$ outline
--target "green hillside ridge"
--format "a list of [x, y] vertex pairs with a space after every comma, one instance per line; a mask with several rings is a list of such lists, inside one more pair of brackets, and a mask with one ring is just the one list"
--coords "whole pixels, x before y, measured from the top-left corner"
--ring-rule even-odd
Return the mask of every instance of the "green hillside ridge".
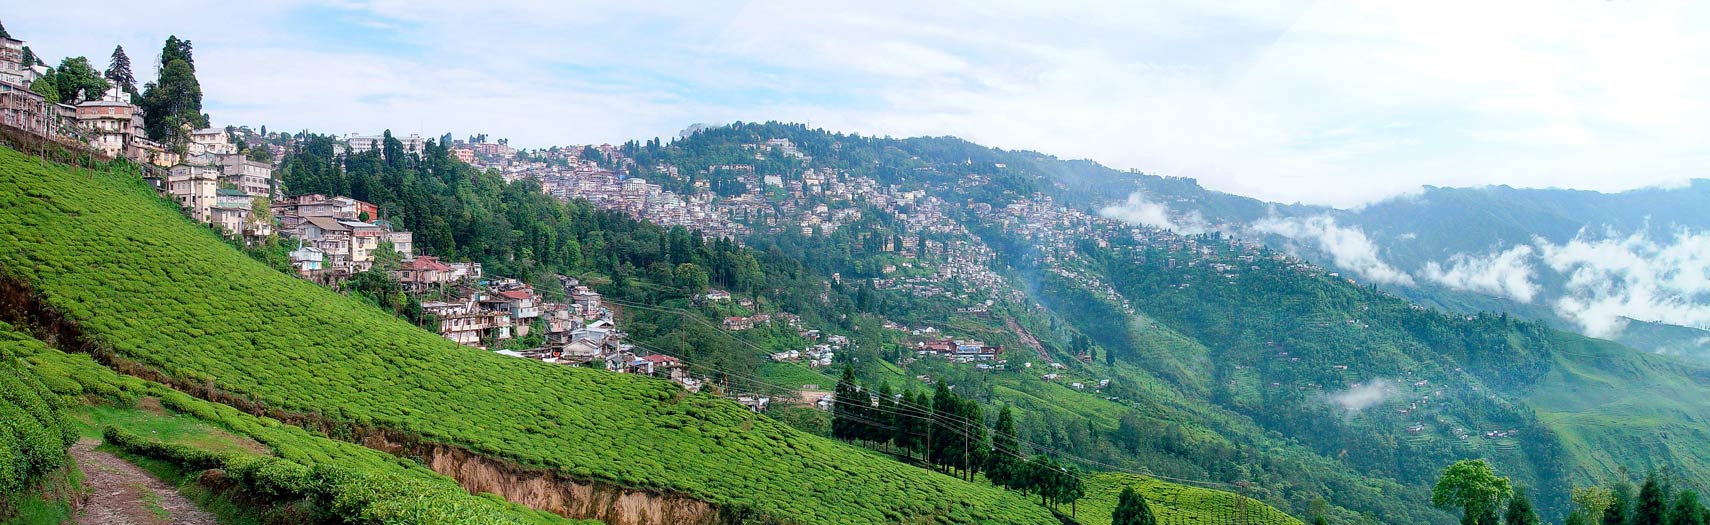
[[[1170, 483], [1147, 477], [1114, 473], [1102, 473], [1088, 476], [1087, 497], [1079, 503], [1078, 520], [1085, 525], [1109, 525], [1119, 495], [1124, 487], [1132, 487], [1147, 500], [1159, 524], [1191, 523], [1225, 523], [1249, 525], [1301, 525], [1301, 521], [1259, 502], [1242, 498], [1231, 493]], [[1197, 509], [1191, 513], [1176, 510], [1183, 508]]]
[[37, 373], [19, 359], [20, 355], [0, 338], [0, 520], [30, 519], [39, 514], [56, 514], [64, 507], [60, 503], [43, 501], [37, 493], [40, 486], [60, 473], [72, 461], [66, 449], [77, 441], [78, 435], [70, 419], [66, 417], [63, 403], [48, 387]]
[[939, 522], [1053, 523], [1050, 513], [1016, 495], [896, 463], [872, 453], [805, 434], [719, 399], [687, 394], [668, 382], [542, 364], [460, 347], [350, 299], [278, 273], [225, 246], [212, 232], [189, 223], [136, 179], [114, 173], [76, 174], [0, 151], [0, 265], [7, 277], [29, 284], [47, 304], [75, 322], [87, 337], [117, 354], [186, 384], [206, 384], [277, 410], [316, 414], [338, 424], [385, 428], [531, 466], [632, 487], [681, 492], [731, 508], [743, 508], [804, 523], [881, 522], [920, 520]]
[[1667, 466], [1685, 474], [1689, 485], [1704, 488], [1710, 474], [1710, 412], [1710, 369], [1693, 361], [1634, 351], [1613, 343], [1565, 333], [1557, 333], [1555, 367], [1526, 396], [1527, 403], [1537, 411], [1537, 416], [1558, 432], [1566, 449], [1577, 459], [1570, 473], [1576, 484], [1590, 484], [1624, 477], [1623, 471], [1639, 473]]
[[[531, 525], [567, 524], [573, 521], [493, 499], [471, 495], [461, 489], [454, 480], [430, 471], [417, 463], [357, 445], [335, 441], [272, 419], [253, 416], [223, 405], [200, 400], [160, 384], [118, 374], [85, 355], [63, 353], [0, 322], [0, 351], [19, 357], [59, 403], [84, 405], [71, 413], [84, 436], [100, 440], [105, 428], [213, 456], [238, 456], [254, 464], [307, 471], [313, 468], [335, 468], [363, 478], [414, 488], [409, 498], [365, 499], [393, 509], [423, 513], [407, 520], [396, 514], [375, 517], [360, 523], [501, 523]], [[190, 477], [208, 466], [176, 465], [176, 469]], [[151, 412], [142, 406], [146, 399], [159, 405], [158, 412]], [[261, 456], [270, 456], [265, 463], [256, 463]], [[431, 518], [437, 515], [456, 519]]]

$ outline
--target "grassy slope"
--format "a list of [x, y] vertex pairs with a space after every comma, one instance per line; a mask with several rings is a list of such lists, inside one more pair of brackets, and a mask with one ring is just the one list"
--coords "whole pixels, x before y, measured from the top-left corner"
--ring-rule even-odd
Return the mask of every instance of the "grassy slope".
[[84, 403], [69, 413], [81, 436], [100, 440], [103, 427], [112, 426], [161, 442], [190, 446], [204, 450], [277, 456], [306, 466], [324, 465], [340, 467], [375, 475], [394, 476], [437, 484], [448, 492], [464, 495], [463, 504], [507, 513], [524, 523], [535, 525], [574, 523], [557, 516], [468, 495], [452, 480], [410, 461], [350, 443], [335, 441], [271, 419], [253, 416], [226, 406], [197, 399], [160, 384], [120, 375], [85, 355], [62, 353], [0, 322], [0, 351], [20, 356], [51, 390], [69, 403]]
[[748, 505], [765, 513], [811, 523], [925, 521], [1001, 523], [1049, 523], [1047, 512], [1013, 494], [902, 465], [869, 452], [808, 435], [709, 396], [687, 395], [670, 383], [507, 358], [454, 345], [354, 301], [270, 270], [223, 245], [212, 233], [188, 222], [138, 182], [117, 174], [72, 173], [0, 150], [0, 270], [33, 286], [46, 300], [116, 352], [183, 380], [210, 383], [281, 409], [319, 413], [337, 420], [400, 430], [526, 464], [632, 486], [681, 491], [722, 504]]
[[1527, 401], [1541, 418], [1559, 433], [1566, 448], [1575, 457], [1570, 471], [1576, 483], [1584, 484], [1614, 478], [1623, 466], [1634, 473], [1669, 464], [1694, 478], [1710, 472], [1710, 450], [1702, 446], [1710, 440], [1710, 368], [1676, 358], [1633, 351], [1611, 342], [1561, 333], [1557, 340], [1556, 366], [1529, 394]]
[[[1086, 497], [1079, 504], [1077, 519], [1085, 525], [1108, 525], [1122, 489], [1126, 486], [1134, 487], [1147, 501], [1159, 523], [1243, 523], [1253, 525], [1300, 525], [1301, 521], [1262, 503], [1251, 499], [1239, 504], [1240, 498], [1231, 493], [1170, 483], [1151, 478], [1125, 474], [1103, 473], [1089, 476]], [[1238, 521], [1241, 506], [1245, 507], [1246, 521]]]

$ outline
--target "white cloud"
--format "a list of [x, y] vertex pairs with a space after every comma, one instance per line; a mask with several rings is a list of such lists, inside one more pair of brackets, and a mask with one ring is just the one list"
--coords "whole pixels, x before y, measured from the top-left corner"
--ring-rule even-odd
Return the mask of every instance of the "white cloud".
[[1384, 262], [1378, 254], [1378, 248], [1360, 228], [1353, 226], [1346, 227], [1338, 225], [1333, 217], [1322, 215], [1306, 218], [1295, 218], [1267, 217], [1252, 224], [1251, 228], [1258, 232], [1277, 235], [1299, 242], [1311, 242], [1315, 248], [1328, 254], [1335, 266], [1354, 273], [1370, 281], [1383, 284], [1414, 285], [1414, 280], [1410, 275]]
[[1535, 252], [1531, 245], [1519, 245], [1508, 250], [1483, 256], [1474, 256], [1467, 254], [1456, 254], [1449, 259], [1447, 268], [1436, 262], [1428, 262], [1420, 274], [1425, 280], [1438, 283], [1453, 289], [1506, 297], [1525, 303], [1531, 303], [1541, 290], [1541, 286], [1533, 281], [1535, 270], [1531, 262]]
[[46, 56], [87, 55], [102, 63], [114, 43], [126, 44], [143, 78], [167, 32], [193, 39], [210, 110], [216, 121], [332, 131], [486, 132], [529, 147], [667, 136], [689, 123], [778, 119], [867, 134], [960, 136], [999, 147], [1032, 149], [1161, 174], [1195, 177], [1211, 188], [1281, 201], [1352, 205], [1430, 185], [1557, 186], [1607, 190], [1670, 184], [1702, 171], [1710, 124], [1710, 5], [1688, 2], [1360, 2], [1351, 0], [1091, 2], [1077, 3], [875, 1], [814, 6], [771, 0], [729, 4], [500, 1], [474, 9], [453, 0], [267, 0], [251, 2], [91, 0], [72, 11], [50, 3], [7, 6], [7, 27]]
[[1149, 226], [1173, 231], [1180, 234], [1193, 235], [1204, 233], [1212, 229], [1197, 209], [1185, 214], [1172, 213], [1168, 206], [1148, 200], [1142, 192], [1136, 191], [1128, 196], [1123, 203], [1105, 206], [1098, 211], [1101, 216], [1121, 221], [1129, 224]]
[[1328, 394], [1327, 398], [1332, 404], [1349, 412], [1359, 412], [1372, 407], [1380, 405], [1400, 394], [1400, 389], [1390, 380], [1383, 378], [1379, 378], [1353, 385], [1346, 389]]
[[1555, 311], [1577, 323], [1589, 336], [1612, 337], [1624, 328], [1626, 318], [1698, 327], [1710, 325], [1710, 244], [1710, 232], [1677, 231], [1672, 238], [1654, 239], [1642, 232], [1623, 237], [1609, 233], [1595, 237], [1585, 231], [1563, 245], [1540, 242], [1542, 260], [1554, 271], [1567, 277], [1564, 295], [1554, 302]]

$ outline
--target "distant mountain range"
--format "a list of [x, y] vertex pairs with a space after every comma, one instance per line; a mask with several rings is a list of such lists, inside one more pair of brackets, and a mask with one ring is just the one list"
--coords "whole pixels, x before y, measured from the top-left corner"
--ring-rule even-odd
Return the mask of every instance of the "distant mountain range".
[[1106, 169], [1103, 175], [1132, 184], [1132, 192], [1118, 197], [1109, 188], [1085, 203], [1109, 217], [1186, 232], [1221, 231], [1254, 239], [1339, 270], [1345, 276], [1427, 305], [1463, 312], [1498, 311], [1547, 321], [1554, 325], [1651, 351], [1710, 358], [1710, 269], [1710, 180], [1699, 179], [1681, 187], [1641, 189], [1618, 193], [1555, 189], [1425, 187], [1423, 191], [1352, 209], [1280, 204], [1204, 189], [1191, 179], [1159, 177]]

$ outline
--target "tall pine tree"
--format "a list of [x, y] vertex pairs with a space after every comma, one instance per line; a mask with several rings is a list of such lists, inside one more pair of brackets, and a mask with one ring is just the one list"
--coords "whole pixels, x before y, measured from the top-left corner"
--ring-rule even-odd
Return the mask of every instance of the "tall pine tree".
[[133, 95], [138, 93], [130, 59], [121, 46], [116, 46], [111, 56], [109, 68], [104, 73], [104, 77], [127, 93]]
[[835, 387], [832, 409], [832, 437], [850, 442], [858, 437], [858, 427], [854, 419], [859, 416], [853, 412], [854, 401], [858, 393], [853, 372], [853, 367], [845, 367], [842, 375]]
[[1505, 525], [1540, 525], [1540, 520], [1527, 496], [1522, 491], [1516, 491], [1507, 508], [1504, 520]]
[[202, 92], [195, 74], [190, 42], [171, 35], [162, 49], [160, 69], [157, 82], [147, 84], [141, 97], [141, 105], [145, 114], [145, 130], [151, 139], [167, 144], [176, 151], [184, 151], [188, 143], [187, 129], [192, 130], [208, 126], [207, 117], [202, 114]]
[[1632, 518], [1630, 525], [1664, 525], [1667, 509], [1667, 491], [1659, 477], [1658, 473], [1653, 471], [1646, 479], [1639, 492], [1637, 503], [1633, 511]]
[[988, 478], [995, 484], [1008, 488], [1017, 488], [1018, 463], [1021, 459], [1012, 410], [1007, 404], [1000, 410], [992, 440], [993, 448], [984, 468]]
[[1707, 525], [1705, 521], [1707, 510], [1699, 503], [1697, 493], [1690, 490], [1683, 490], [1676, 497], [1668, 512], [1667, 525]]
[[1131, 487], [1125, 487], [1119, 496], [1118, 504], [1112, 514], [1111, 525], [1156, 525], [1157, 521], [1144, 497]]
[[878, 392], [878, 400], [876, 410], [872, 412], [874, 423], [873, 435], [870, 440], [882, 445], [889, 446], [896, 443], [900, 433], [898, 411], [898, 405], [895, 393], [888, 382], [882, 382]]
[[1602, 516], [1602, 525], [1628, 525], [1629, 517], [1634, 508], [1635, 488], [1630, 482], [1623, 480], [1612, 486], [1612, 503]]

